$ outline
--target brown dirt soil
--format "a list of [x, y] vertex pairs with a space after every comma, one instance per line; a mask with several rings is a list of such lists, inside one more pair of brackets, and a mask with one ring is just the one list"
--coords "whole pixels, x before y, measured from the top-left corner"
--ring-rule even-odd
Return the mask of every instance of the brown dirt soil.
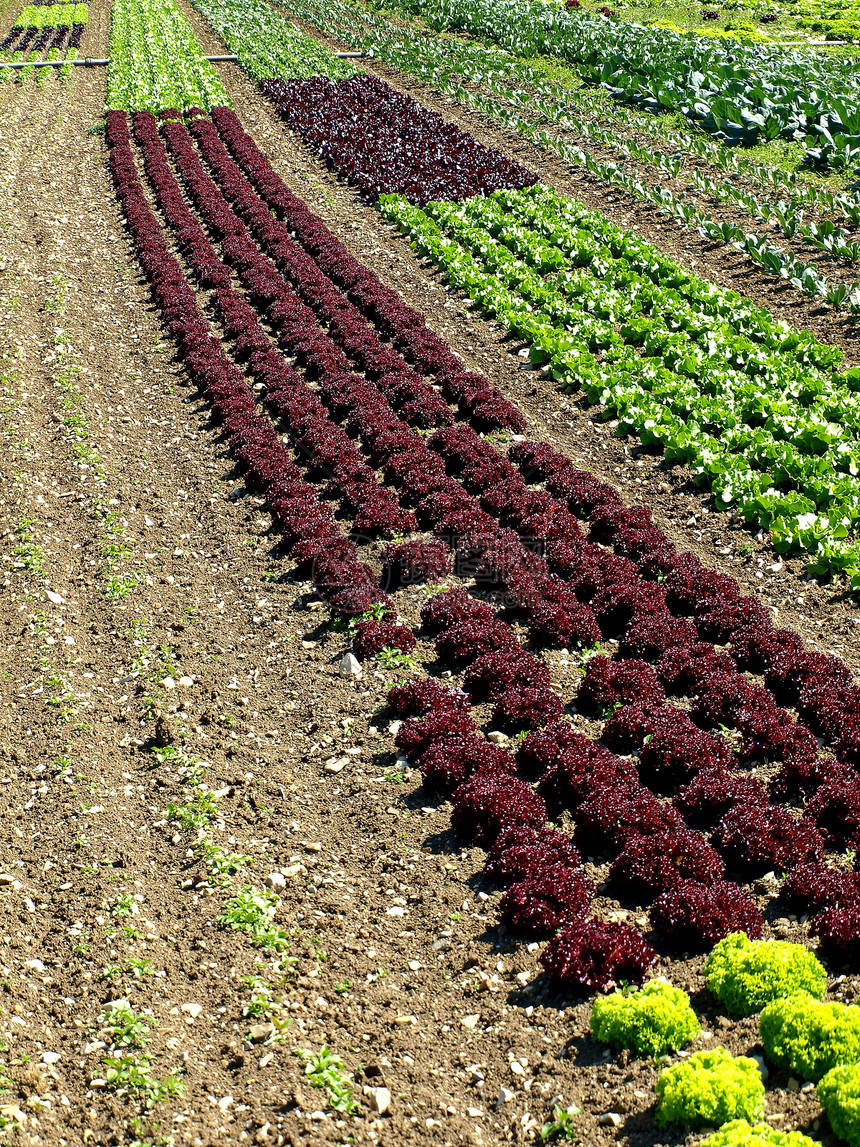
[[[104, 76], [76, 68], [70, 86], [10, 87], [2, 97], [0, 335], [3, 344], [0, 665], [0, 951], [4, 1092], [0, 1114], [17, 1125], [15, 1144], [171, 1142], [194, 1145], [334, 1143], [433, 1144], [531, 1142], [555, 1103], [576, 1104], [582, 1142], [675, 1145], [700, 1139], [653, 1130], [655, 1065], [609, 1054], [587, 1038], [589, 1004], [556, 996], [539, 974], [538, 947], [521, 945], [494, 922], [499, 892], [481, 879], [483, 852], [456, 846], [445, 805], [432, 807], [413, 774], [397, 769], [391, 732], [380, 708], [397, 672], [368, 668], [356, 683], [337, 675], [346, 638], [327, 629], [319, 604], [279, 557], [263, 502], [246, 492], [204, 410], [191, 400], [136, 265], [107, 176], [103, 138], [87, 132], [104, 107]], [[798, 580], [797, 564], [772, 572], [772, 552], [716, 515], [683, 476], [629, 447], [521, 364], [516, 349], [451, 295], [376, 215], [289, 137], [237, 68], [222, 68], [238, 113], [290, 185], [471, 364], [482, 369], [529, 413], [538, 434], [648, 504], [673, 538], [764, 594], [785, 621], [855, 664], [854, 607]], [[121, 999], [150, 1018], [149, 1071], [160, 1082], [176, 1069], [187, 1090], [152, 1109], [106, 1085], [106, 1056], [125, 1054], [109, 1005]], [[259, 887], [274, 871], [284, 874], [274, 923], [289, 934], [286, 963], [216, 921], [226, 900], [245, 882]], [[754, 1020], [730, 1023], [707, 995], [697, 959], [664, 961], [663, 973], [692, 993], [706, 1033], [695, 1045], [759, 1052]], [[331, 1047], [354, 1075], [358, 1116], [332, 1113], [293, 1050]], [[206, 831], [213, 844], [254, 861], [221, 884], [180, 819], [194, 812], [194, 760], [215, 797]], [[816, 1127], [816, 1099], [773, 1072], [767, 1109], [774, 1125]], [[766, 883], [756, 892], [773, 934], [800, 938], [802, 926], [779, 914]], [[95, 0], [87, 50], [106, 50], [107, 0]], [[255, 975], [267, 983], [280, 1031], [254, 1012]], [[574, 697], [574, 663], [559, 655], [553, 676], [566, 701]], [[642, 909], [611, 900], [602, 889], [595, 910], [642, 919]], [[404, 589], [397, 598], [402, 617], [414, 624], [423, 593]], [[391, 1090], [390, 1111], [375, 1111], [379, 1086]], [[833, 989], [853, 1001], [857, 983], [849, 978]], [[419, 660], [432, 664], [432, 646], [420, 643]]]

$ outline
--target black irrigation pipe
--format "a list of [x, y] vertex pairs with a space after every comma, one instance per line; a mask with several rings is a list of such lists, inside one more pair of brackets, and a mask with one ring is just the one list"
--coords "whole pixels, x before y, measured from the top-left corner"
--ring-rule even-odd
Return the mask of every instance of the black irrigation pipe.
[[[4, 63], [0, 63], [0, 68], [17, 68], [50, 66], [61, 67], [70, 62], [74, 66], [105, 66], [109, 65], [109, 60], [86, 57], [76, 59], [71, 61], [65, 60]], [[239, 63], [238, 57], [234, 55], [224, 55], [222, 56], [204, 56], [203, 58], [209, 62]], [[337, 58], [348, 59], [366, 58], [367, 52], [343, 52], [335, 54]]]

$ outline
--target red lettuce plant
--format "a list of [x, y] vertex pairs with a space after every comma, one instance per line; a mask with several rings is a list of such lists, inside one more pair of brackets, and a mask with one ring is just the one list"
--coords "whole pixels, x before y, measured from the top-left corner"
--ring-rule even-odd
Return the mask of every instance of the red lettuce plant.
[[434, 634], [447, 630], [461, 622], [472, 621], [487, 623], [496, 618], [493, 610], [487, 603], [474, 599], [464, 587], [446, 591], [447, 592], [432, 595], [422, 607], [420, 615], [424, 632]]
[[468, 620], [457, 624], [439, 634], [436, 639], [436, 649], [441, 661], [451, 665], [461, 667], [466, 665], [483, 655], [494, 651], [509, 650], [517, 646], [516, 637], [508, 625], [498, 620]]
[[689, 781], [697, 774], [711, 770], [730, 767], [734, 759], [730, 746], [724, 739], [704, 732], [688, 733], [661, 732], [653, 736], [639, 751], [638, 770], [643, 783], [661, 793], [675, 792], [679, 786]]
[[469, 696], [460, 689], [450, 688], [431, 678], [422, 678], [405, 684], [392, 687], [388, 694], [387, 703], [392, 716], [401, 718], [412, 717], [422, 717], [433, 711], [454, 711], [469, 713]]
[[850, 848], [856, 851], [860, 837], [860, 779], [855, 776], [850, 779], [835, 779], [821, 785], [808, 802], [805, 814], [817, 824], [829, 846], [839, 851]]
[[568, 720], [560, 720], [543, 729], [532, 731], [521, 743], [516, 754], [517, 764], [525, 771], [538, 775], [555, 762], [566, 747], [593, 745], [592, 741], [576, 731]]
[[628, 925], [588, 919], [571, 923], [549, 942], [539, 958], [551, 982], [563, 989], [577, 993], [607, 992], [623, 983], [642, 984], [649, 969], [657, 962], [657, 954], [636, 929]]
[[417, 641], [410, 630], [404, 626], [390, 622], [367, 619], [357, 623], [355, 636], [353, 642], [353, 650], [358, 660], [366, 660], [379, 654], [386, 648], [392, 648], [408, 654], [414, 650]]
[[492, 745], [483, 738], [473, 735], [450, 735], [430, 744], [421, 754], [420, 765], [424, 789], [431, 795], [446, 798], [465, 781], [474, 776], [487, 777], [494, 775], [512, 775], [515, 770], [514, 757], [501, 747]]
[[462, 841], [485, 848], [491, 845], [505, 829], [521, 825], [539, 830], [546, 825], [546, 811], [543, 801], [525, 782], [515, 777], [475, 777], [461, 785], [452, 795], [452, 827]]
[[576, 842], [584, 853], [595, 855], [605, 852], [616, 854], [622, 851], [630, 839], [635, 836], [682, 829], [684, 825], [678, 812], [670, 805], [660, 802], [652, 793], [641, 787], [621, 787], [615, 780], [592, 792], [579, 807], [576, 816]]
[[589, 658], [585, 676], [577, 693], [577, 708], [584, 713], [605, 714], [616, 706], [632, 704], [647, 705], [660, 705], [664, 699], [664, 691], [653, 668], [644, 661], [630, 660], [615, 662], [602, 655]]
[[823, 841], [813, 822], [806, 819], [797, 819], [790, 812], [777, 806], [767, 804], [759, 805], [737, 804], [726, 812], [717, 825], [713, 837], [714, 843], [723, 856], [729, 868], [748, 877], [759, 876], [770, 870], [789, 871], [798, 864], [820, 861], [823, 855]]
[[610, 871], [610, 879], [621, 894], [631, 897], [639, 903], [647, 903], [682, 880], [690, 879], [705, 884], [719, 883], [725, 877], [725, 866], [719, 855], [707, 842], [702, 834], [685, 828], [679, 830], [632, 837], [614, 861]]
[[587, 910], [594, 896], [594, 886], [580, 868], [570, 869], [563, 863], [556, 863], [513, 884], [503, 896], [499, 906], [499, 917], [501, 921], [517, 931], [531, 937], [547, 937], [567, 920], [579, 916]]
[[735, 884], [728, 882], [706, 884], [693, 880], [683, 880], [660, 895], [651, 907], [651, 922], [669, 947], [677, 951], [707, 951], [731, 932], [743, 931], [753, 939], [761, 938], [763, 917], [747, 893]]
[[539, 779], [538, 790], [545, 800], [550, 815], [555, 817], [565, 810], [576, 811], [585, 799], [595, 792], [614, 787], [622, 791], [638, 788], [636, 772], [633, 765], [579, 734], [575, 734], [577, 742], [568, 743], [555, 754]]
[[739, 776], [719, 767], [707, 769], [693, 777], [691, 781], [678, 790], [673, 800], [675, 806], [691, 826], [702, 828], [710, 828], [729, 811], [737, 807], [769, 807], [766, 788], [756, 778]]
[[697, 728], [683, 711], [665, 705], [632, 703], [623, 706], [614, 713], [604, 725], [603, 741], [613, 752], [628, 753], [641, 748], [647, 738], [655, 736], [662, 732], [697, 732]]
[[444, 577], [451, 572], [452, 564], [448, 548], [443, 541], [414, 541], [386, 547], [383, 552], [383, 588], [389, 590], [396, 589], [402, 586], [437, 580]]
[[860, 904], [854, 904], [848, 907], [836, 907], [827, 909], [811, 921], [809, 928], [810, 935], [819, 938], [819, 950], [834, 969], [856, 971], [860, 965], [860, 946], [857, 941], [860, 934]]
[[410, 763], [417, 763], [426, 749], [436, 742], [451, 736], [469, 736], [474, 734], [477, 729], [469, 712], [453, 711], [432, 712], [421, 720], [406, 720], [395, 737], [395, 745]]
[[523, 689], [548, 688], [551, 678], [549, 667], [539, 659], [525, 650], [513, 648], [490, 652], [479, 657], [466, 668], [463, 678], [464, 688], [477, 699], [495, 700], [512, 689]]
[[860, 906], [860, 876], [855, 872], [844, 872], [820, 863], [809, 863], [798, 866], [788, 873], [780, 889], [780, 901], [788, 910], [801, 914], [813, 915], [825, 909]]
[[557, 829], [546, 827], [539, 831], [521, 825], [504, 831], [489, 850], [483, 873], [490, 879], [502, 885], [508, 885], [535, 875], [552, 865], [561, 864], [572, 870], [580, 865], [580, 855], [571, 838]]
[[526, 686], [517, 683], [506, 688], [499, 696], [493, 714], [492, 723], [495, 728], [516, 732], [525, 729], [541, 728], [560, 720], [564, 710], [562, 701], [551, 689], [544, 685]]

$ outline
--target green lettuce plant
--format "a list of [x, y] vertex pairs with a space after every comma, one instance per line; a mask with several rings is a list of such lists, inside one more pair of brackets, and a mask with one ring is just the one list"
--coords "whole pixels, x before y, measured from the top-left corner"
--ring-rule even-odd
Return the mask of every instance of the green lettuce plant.
[[803, 991], [817, 998], [822, 998], [826, 990], [826, 970], [811, 950], [801, 945], [780, 941], [751, 940], [745, 933], [737, 932], [728, 935], [715, 946], [705, 963], [703, 971], [712, 994], [734, 1015], [749, 1015], [771, 1002]]
[[838, 1066], [830, 1070], [818, 1084], [818, 1095], [822, 1106], [827, 1114], [833, 1131], [839, 1139], [845, 1140], [851, 1147], [860, 1147], [860, 1064]]
[[715, 1133], [702, 1142], [701, 1147], [817, 1147], [813, 1140], [798, 1131], [782, 1131], [771, 1127], [764, 1123], [750, 1124], [746, 1119], [732, 1121], [724, 1125]]
[[768, 1060], [777, 1066], [790, 1070], [803, 1079], [816, 1081], [833, 1068], [840, 1065], [860, 1063], [860, 1007], [818, 1000], [807, 993], [799, 993], [785, 999], [773, 1001], [762, 1010], [759, 1025], [760, 1034]]
[[764, 1112], [765, 1093], [758, 1065], [752, 1058], [734, 1057], [722, 1047], [696, 1053], [686, 1060], [664, 1070], [655, 1084], [658, 1097], [655, 1121], [660, 1128], [676, 1125], [695, 1127], [705, 1125], [720, 1125], [738, 1119], [759, 1120]]
[[685, 992], [660, 979], [654, 979], [643, 985], [641, 989], [631, 992], [619, 992], [596, 999], [590, 1019], [591, 1032], [595, 1039], [609, 1044], [616, 1048], [626, 1048], [641, 1056], [656, 1057], [686, 1046], [698, 1035], [701, 1029]]

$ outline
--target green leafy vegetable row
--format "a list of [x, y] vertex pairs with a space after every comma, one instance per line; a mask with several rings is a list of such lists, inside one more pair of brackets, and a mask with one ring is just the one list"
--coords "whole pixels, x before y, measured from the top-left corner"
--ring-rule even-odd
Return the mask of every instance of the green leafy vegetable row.
[[356, 69], [349, 61], [339, 59], [325, 47], [302, 32], [263, 0], [194, 0], [195, 5], [238, 57], [242, 66], [256, 80], [278, 77], [286, 79], [303, 78], [322, 75], [334, 80], [353, 74]]
[[422, 16], [435, 28], [462, 29], [495, 42], [521, 56], [547, 56], [562, 59], [589, 82], [602, 85], [615, 96], [653, 112], [676, 110], [725, 142], [747, 144], [778, 137], [807, 141], [811, 161], [851, 167], [860, 160], [860, 83], [854, 63], [805, 51], [762, 45], [747, 45], [631, 24], [521, 0], [400, 0], [400, 7]]
[[195, 105], [209, 110], [214, 106], [230, 106], [230, 100], [216, 71], [206, 60], [188, 21], [173, 0], [114, 0], [111, 11], [110, 54], [107, 83], [107, 105], [109, 109], [158, 111], [169, 108], [184, 110]]
[[662, 446], [669, 460], [687, 463], [712, 488], [720, 506], [735, 504], [745, 517], [770, 529], [779, 551], [806, 550], [811, 556], [811, 570], [860, 576], [860, 548], [850, 539], [860, 522], [858, 416], [855, 392], [860, 386], [860, 370], [838, 371], [839, 351], [781, 323], [732, 292], [725, 292], [678, 267], [672, 260], [575, 202], [540, 185], [522, 192], [504, 192], [460, 204], [430, 203], [424, 212], [396, 196], [382, 196], [379, 208], [442, 268], [450, 281], [530, 344], [532, 361], [548, 364], [549, 372], [565, 386], [585, 389], [589, 399], [618, 411], [620, 433], [635, 431], [644, 443]]

